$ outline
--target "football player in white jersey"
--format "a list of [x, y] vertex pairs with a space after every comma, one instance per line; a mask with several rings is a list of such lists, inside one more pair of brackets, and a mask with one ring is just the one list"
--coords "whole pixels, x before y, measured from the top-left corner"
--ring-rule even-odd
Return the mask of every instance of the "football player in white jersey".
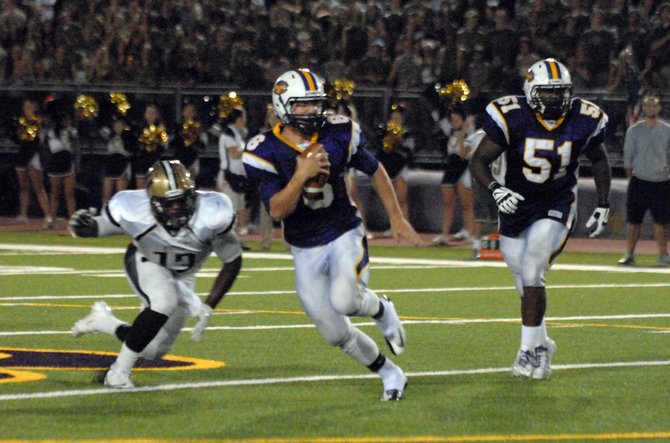
[[[105, 376], [104, 384], [116, 388], [130, 388], [134, 386], [130, 376], [132, 368], [139, 357], [151, 360], [159, 359], [170, 350], [187, 319], [193, 316], [199, 319], [192, 333], [192, 339], [200, 341], [214, 309], [235, 281], [242, 263], [241, 244], [232, 229], [235, 217], [230, 199], [221, 193], [196, 191], [188, 170], [178, 161], [159, 161], [148, 170], [146, 189], [123, 191], [116, 194], [99, 217], [85, 209], [77, 211], [70, 220], [70, 232], [77, 237], [98, 237], [124, 233], [133, 239], [125, 255], [125, 269], [127, 277], [141, 301], [142, 310], [130, 326], [112, 315], [111, 310], [104, 301], [94, 303], [91, 313], [73, 325], [72, 332], [75, 337], [92, 332], [101, 332], [117, 337], [122, 343], [118, 357]], [[206, 300], [203, 304], [194, 291], [195, 275], [213, 251], [224, 264]]]
[[[551, 359], [557, 348], [555, 343], [547, 334], [544, 318], [547, 303], [545, 283], [545, 275], [553, 260], [560, 254], [575, 224], [578, 158], [582, 153], [590, 160], [599, 203], [585, 226], [593, 229], [590, 236], [595, 237], [603, 231], [609, 217], [609, 196], [611, 177], [607, 153], [603, 145], [608, 116], [595, 104], [572, 96], [572, 86], [570, 74], [564, 65], [551, 58], [537, 62], [529, 68], [524, 85], [525, 96], [507, 96], [496, 99], [487, 106], [483, 126], [486, 134], [470, 161], [470, 169], [476, 180], [488, 187], [499, 208], [500, 249], [506, 263], [514, 277], [517, 291], [521, 297], [521, 345], [511, 371], [513, 376], [545, 380], [551, 376]], [[496, 181], [489, 166], [504, 152], [507, 162], [504, 185]]]
[[367, 287], [369, 256], [360, 215], [348, 196], [344, 178], [350, 166], [371, 176], [371, 181], [388, 214], [394, 237], [418, 244], [420, 239], [400, 210], [391, 182], [384, 168], [365, 148], [365, 142], [358, 124], [343, 116], [325, 117], [322, 111], [326, 97], [322, 79], [306, 69], [295, 69], [282, 74], [275, 83], [273, 90], [273, 105], [280, 121], [275, 127], [256, 136], [248, 142], [243, 155], [243, 162], [248, 176], [258, 181], [261, 197], [271, 217], [284, 223], [285, 239], [291, 246], [296, 276], [296, 290], [303, 308], [328, 343], [339, 348], [382, 378], [384, 389], [382, 400], [400, 400], [408, 380], [400, 368], [382, 354], [374, 341], [351, 323], [350, 316], [366, 316], [374, 319], [395, 355], [402, 353], [406, 343], [404, 330], [393, 305], [387, 298], [378, 296]]

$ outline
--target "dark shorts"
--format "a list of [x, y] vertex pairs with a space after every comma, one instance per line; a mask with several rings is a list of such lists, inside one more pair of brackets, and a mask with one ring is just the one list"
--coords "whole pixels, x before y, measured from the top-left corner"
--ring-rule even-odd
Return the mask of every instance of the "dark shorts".
[[66, 150], [53, 153], [49, 156], [47, 170], [48, 176], [58, 177], [62, 177], [70, 175], [74, 172], [73, 165], [73, 160], [72, 153]]
[[127, 157], [118, 153], [111, 154], [105, 159], [104, 172], [104, 177], [110, 179], [119, 179], [128, 178], [128, 171], [129, 161]]
[[39, 153], [39, 145], [35, 143], [26, 143], [24, 142], [19, 145], [19, 150], [16, 157], [16, 169], [20, 169], [25, 170], [31, 162], [35, 155]]
[[656, 182], [651, 182], [632, 177], [627, 190], [626, 217], [628, 223], [636, 225], [642, 224], [646, 211], [649, 210], [655, 224], [666, 224], [670, 223], [670, 181]]

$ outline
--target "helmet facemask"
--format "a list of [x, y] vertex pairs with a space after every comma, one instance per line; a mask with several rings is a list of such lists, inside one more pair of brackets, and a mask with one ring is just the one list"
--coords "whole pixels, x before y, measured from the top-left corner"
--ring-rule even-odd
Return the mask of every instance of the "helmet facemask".
[[[309, 136], [317, 132], [322, 128], [326, 121], [326, 116], [323, 112], [324, 108], [325, 100], [303, 99], [294, 99], [287, 102], [287, 107], [290, 111], [286, 113], [287, 120], [286, 124], [287, 124], [295, 128], [304, 135]], [[295, 114], [293, 111], [293, 107], [298, 103], [313, 103], [316, 110], [314, 114]]]
[[566, 114], [569, 108], [571, 97], [571, 88], [563, 85], [558, 86], [534, 86], [530, 94], [531, 100], [528, 104], [546, 120], [557, 120]]
[[189, 173], [183, 165], [177, 161], [159, 161], [147, 173], [147, 192], [150, 198], [152, 212], [157, 221], [173, 236], [177, 234], [182, 227], [186, 226], [196, 209], [196, 196], [195, 187]]

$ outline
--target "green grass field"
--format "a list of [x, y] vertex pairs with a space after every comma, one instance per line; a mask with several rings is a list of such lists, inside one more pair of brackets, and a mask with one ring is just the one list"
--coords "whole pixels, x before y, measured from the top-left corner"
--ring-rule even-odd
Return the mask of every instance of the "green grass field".
[[[93, 301], [106, 299], [120, 319], [133, 320], [139, 305], [122, 272], [122, 253], [128, 241], [124, 238], [77, 240], [58, 234], [0, 233], [0, 440], [96, 440], [156, 440], [258, 442], [363, 442], [598, 441], [658, 441], [670, 438], [670, 269], [612, 267], [619, 255], [564, 253], [548, 276], [548, 324], [550, 336], [559, 344], [550, 381], [525, 381], [512, 378], [508, 372], [520, 343], [519, 304], [508, 270], [499, 262], [472, 262], [466, 249], [372, 247], [371, 288], [392, 297], [406, 326], [408, 341], [407, 353], [394, 358], [411, 380], [402, 402], [380, 403], [381, 381], [338, 350], [326, 345], [301, 310], [293, 289], [292, 261], [279, 244], [273, 254], [248, 253], [233, 291], [223, 300], [202, 343], [194, 343], [184, 331], [173, 349], [177, 367], [136, 369], [133, 374], [137, 389], [121, 392], [104, 388], [95, 380], [120, 346], [110, 335], [92, 334], [74, 340], [69, 331], [72, 323], [87, 314]], [[218, 269], [213, 258], [198, 279], [197, 290], [204, 297]], [[388, 353], [380, 333], [368, 317], [354, 320]]]

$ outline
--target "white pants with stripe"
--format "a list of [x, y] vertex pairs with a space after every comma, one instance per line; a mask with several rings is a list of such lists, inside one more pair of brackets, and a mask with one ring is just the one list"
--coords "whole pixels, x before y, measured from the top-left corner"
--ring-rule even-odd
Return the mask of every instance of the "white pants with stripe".
[[305, 312], [328, 343], [341, 348], [354, 359], [367, 366], [371, 364], [379, 355], [379, 349], [373, 340], [352, 325], [349, 316], [372, 316], [379, 311], [379, 299], [376, 294], [367, 288], [369, 273], [368, 263], [369, 259], [363, 228], [359, 227], [347, 232], [335, 240], [325, 245], [309, 248], [291, 247], [295, 269], [297, 294]]

